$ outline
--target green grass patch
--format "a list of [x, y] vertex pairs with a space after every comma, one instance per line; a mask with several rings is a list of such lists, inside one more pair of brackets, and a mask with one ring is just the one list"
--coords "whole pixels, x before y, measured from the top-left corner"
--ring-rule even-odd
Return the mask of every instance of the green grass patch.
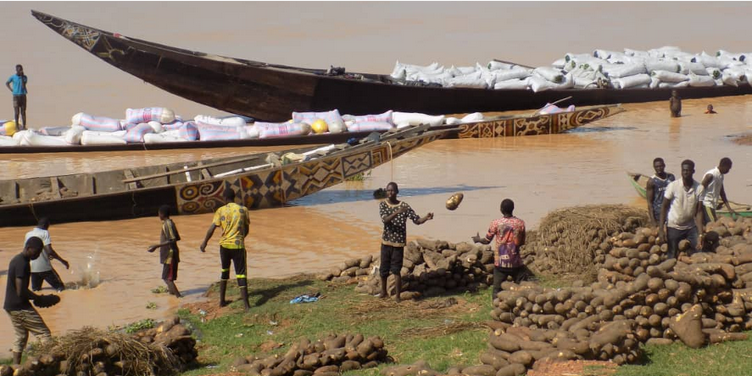
[[[200, 364], [198, 368], [188, 371], [184, 375], [199, 375], [227, 371], [235, 357], [252, 355], [268, 355], [285, 352], [289, 346], [304, 337], [314, 340], [332, 333], [362, 333], [365, 337], [378, 335], [384, 340], [389, 354], [398, 363], [411, 363], [422, 358], [439, 371], [454, 365], [480, 365], [479, 356], [485, 349], [489, 329], [481, 323], [488, 320], [491, 307], [490, 290], [421, 300], [417, 302], [407, 301], [398, 304], [392, 300], [381, 300], [371, 296], [355, 293], [353, 285], [334, 284], [302, 277], [284, 280], [256, 279], [249, 281], [251, 310], [247, 313], [243, 312], [235, 283], [228, 285], [228, 298], [236, 300], [229, 306], [235, 310], [226, 315], [202, 322], [202, 315], [182, 310], [177, 313], [196, 327], [199, 339]], [[289, 304], [297, 295], [319, 292], [323, 295], [317, 303]], [[350, 372], [349, 375], [377, 375], [379, 369]], [[450, 299], [456, 300], [457, 304], [447, 307], [441, 306]], [[218, 287], [212, 286], [213, 294]]]
[[701, 349], [691, 349], [681, 344], [674, 344], [666, 346], [644, 346], [646, 362], [642, 365], [628, 365], [617, 368], [617, 376], [704, 376], [711, 375], [740, 376], [752, 374], [752, 354], [750, 350], [752, 346], [752, 338], [745, 341], [735, 341], [712, 345]]

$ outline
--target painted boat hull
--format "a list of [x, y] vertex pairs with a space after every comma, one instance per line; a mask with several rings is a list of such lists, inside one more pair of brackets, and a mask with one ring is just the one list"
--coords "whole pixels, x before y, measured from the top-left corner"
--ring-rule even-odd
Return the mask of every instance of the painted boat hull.
[[463, 88], [424, 87], [395, 84], [387, 75], [354, 73], [350, 76], [328, 76], [325, 70], [292, 67], [221, 56], [186, 50], [128, 37], [84, 25], [32, 10], [32, 15], [55, 32], [111, 65], [178, 96], [224, 111], [270, 121], [287, 121], [293, 111], [327, 111], [338, 108], [340, 112], [356, 115], [381, 113], [390, 110], [431, 114], [485, 112], [540, 108], [566, 97], [572, 97], [565, 103], [580, 106], [669, 100], [672, 90], [677, 90], [682, 98], [687, 99], [752, 94], [752, 86], [692, 87], [673, 89], [583, 89], [549, 90], [536, 93], [530, 90], [495, 90]]
[[[210, 213], [223, 204], [221, 197], [226, 189], [235, 189], [239, 200], [250, 209], [261, 209], [282, 206], [294, 200], [343, 182], [351, 177], [374, 168], [442, 137], [443, 132], [434, 131], [426, 132], [427, 126], [385, 136], [380, 142], [372, 141], [308, 161], [287, 164], [232, 174], [226, 177], [211, 177], [210, 167], [225, 170], [250, 169], [265, 163], [266, 152], [252, 156], [255, 164], [251, 165], [231, 158], [208, 160], [190, 164], [190, 168], [183, 173], [183, 163], [95, 173], [0, 181], [4, 202], [10, 202], [14, 191], [19, 203], [0, 204], [0, 226], [33, 226], [41, 216], [49, 217], [56, 223], [124, 219], [156, 215], [159, 206], [167, 204], [179, 215]], [[60, 196], [60, 187], [75, 188], [77, 197]], [[39, 190], [46, 190], [47, 196], [37, 200]], [[298, 154], [308, 149], [292, 151]], [[281, 157], [286, 152], [278, 152]]]

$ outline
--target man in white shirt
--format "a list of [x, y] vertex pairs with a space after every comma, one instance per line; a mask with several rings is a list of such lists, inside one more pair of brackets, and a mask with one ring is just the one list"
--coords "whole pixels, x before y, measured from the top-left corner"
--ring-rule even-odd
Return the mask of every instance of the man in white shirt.
[[56, 253], [51, 244], [51, 240], [48, 229], [50, 224], [49, 218], [44, 217], [39, 220], [37, 227], [27, 233], [25, 237], [25, 241], [32, 237], [39, 237], [42, 241], [44, 246], [41, 256], [31, 261], [31, 287], [32, 291], [37, 291], [41, 290], [43, 282], [47, 281], [53, 288], [59, 292], [63, 291], [65, 287], [60, 277], [51, 265], [51, 259], [57, 259], [68, 269], [70, 264]]
[[704, 224], [716, 221], [718, 218], [715, 211], [720, 207], [719, 197], [732, 215], [738, 214], [730, 206], [725, 193], [724, 184], [724, 177], [730, 170], [732, 166], [732, 162], [730, 158], [722, 158], [717, 166], [705, 173], [702, 181], [702, 185], [704, 189], [704, 193], [702, 199]]
[[[659, 238], [667, 243], [668, 247], [667, 257], [672, 258], [677, 258], [678, 245], [681, 240], [685, 239], [689, 240], [691, 249], [700, 249], [701, 244], [698, 240], [703, 231], [702, 204], [700, 199], [703, 193], [703, 186], [693, 179], [694, 169], [694, 162], [690, 160], [684, 160], [681, 165], [681, 179], [670, 183], [666, 189], [661, 208], [661, 214], [659, 224]], [[663, 223], [667, 223], [665, 231]]]

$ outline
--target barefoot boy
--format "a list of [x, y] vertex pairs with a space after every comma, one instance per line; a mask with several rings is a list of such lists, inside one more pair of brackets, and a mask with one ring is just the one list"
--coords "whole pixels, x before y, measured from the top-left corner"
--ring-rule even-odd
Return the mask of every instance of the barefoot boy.
[[177, 278], [179, 258], [179, 249], [177, 243], [180, 239], [178, 232], [174, 223], [170, 218], [170, 208], [166, 205], [162, 205], [158, 211], [159, 217], [162, 222], [162, 226], [160, 240], [160, 244], [150, 246], [147, 250], [149, 253], [154, 252], [156, 248], [160, 248], [160, 264], [163, 264], [162, 278], [168, 287], [169, 293], [178, 297], [182, 297], [174, 282]]

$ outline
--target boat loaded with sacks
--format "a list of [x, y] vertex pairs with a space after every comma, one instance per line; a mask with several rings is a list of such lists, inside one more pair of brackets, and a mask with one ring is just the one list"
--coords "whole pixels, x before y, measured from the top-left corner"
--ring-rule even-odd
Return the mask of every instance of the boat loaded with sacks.
[[[530, 115], [511, 115], [487, 117], [480, 113], [474, 113], [460, 118], [388, 111], [382, 114], [365, 116], [340, 116], [337, 110], [320, 113], [293, 113], [293, 122], [279, 123], [246, 122], [240, 117], [223, 118], [195, 117], [206, 122], [210, 121], [217, 124], [203, 124], [199, 121], [182, 122], [172, 118], [166, 123], [141, 119], [142, 124], [128, 123], [127, 119], [122, 120], [86, 115], [92, 122], [75, 124], [70, 127], [54, 127], [33, 131], [29, 130], [13, 133], [9, 136], [0, 135], [0, 153], [28, 153], [173, 149], [197, 148], [294, 145], [340, 143], [365, 137], [372, 132], [382, 133], [409, 126], [425, 124], [436, 130], [445, 131], [443, 138], [478, 138], [511, 137], [561, 133], [625, 111], [621, 105], [588, 106], [563, 109], [550, 104]], [[309, 122], [315, 125], [322, 119], [328, 127], [324, 132], [314, 131], [308, 123], [294, 122], [296, 115], [315, 114]], [[301, 130], [307, 128], [307, 132], [280, 134], [292, 128]], [[220, 126], [230, 120], [239, 121], [242, 125]], [[139, 110], [159, 110], [163, 112], [173, 112], [167, 109], [151, 108]], [[217, 139], [218, 134], [224, 135], [225, 139]]]
[[[642, 198], [646, 198], [646, 187], [649, 176], [643, 174], [626, 172], [630, 179], [630, 182], [637, 192]], [[729, 201], [731, 208], [743, 217], [752, 217], [752, 205]], [[731, 217], [732, 215], [724, 205], [717, 209], [717, 214], [721, 216]]]
[[746, 78], [746, 55], [725, 53], [717, 57], [704, 54], [693, 55], [671, 48], [642, 51], [626, 50], [622, 53], [598, 50], [592, 54], [570, 54], [554, 63], [553, 67], [532, 68], [493, 61], [484, 66], [442, 68], [438, 66], [418, 67], [398, 63], [392, 75], [352, 73], [339, 69], [310, 69], [265, 63], [192, 51], [163, 45], [97, 29], [32, 10], [33, 16], [59, 34], [107, 63], [178, 96], [231, 113], [272, 121], [286, 121], [291, 111], [327, 111], [337, 107], [342, 113], [361, 114], [376, 114], [389, 110], [433, 114], [484, 112], [539, 108], [567, 96], [571, 96], [570, 105], [589, 105], [667, 100], [675, 89], [683, 99], [751, 94], [752, 89]]
[[340, 144], [250, 155], [92, 173], [64, 175], [0, 181], [0, 226], [26, 226], [35, 224], [43, 216], [54, 218], [55, 223], [120, 219], [156, 215], [159, 206], [168, 204], [180, 215], [210, 213], [223, 204], [222, 195], [226, 189], [234, 189], [239, 199], [248, 209], [260, 209], [284, 205], [288, 202], [340, 183], [353, 176], [372, 169], [419, 147], [441, 138], [442, 131], [429, 131], [427, 126], [411, 127], [380, 135], [375, 134], [363, 139], [356, 145]]

